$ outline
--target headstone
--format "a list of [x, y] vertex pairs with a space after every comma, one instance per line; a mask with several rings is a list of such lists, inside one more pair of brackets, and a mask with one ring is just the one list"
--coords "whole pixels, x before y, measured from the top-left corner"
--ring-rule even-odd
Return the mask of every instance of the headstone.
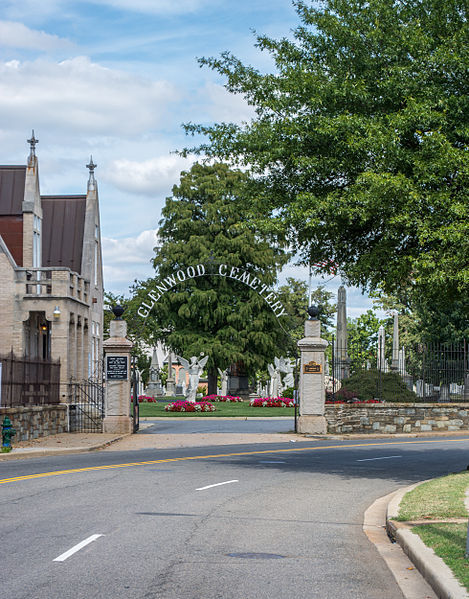
[[145, 390], [145, 395], [152, 398], [159, 397], [163, 396], [163, 390], [161, 380], [159, 376], [159, 366], [156, 346], [153, 350], [152, 358], [150, 366], [149, 375], [150, 375], [148, 384]]
[[186, 376], [187, 372], [185, 368], [181, 367], [178, 372], [177, 377], [176, 392], [176, 396], [185, 395], [186, 389]]
[[166, 396], [169, 397], [174, 396], [176, 391], [174, 378], [173, 374], [172, 359], [172, 353], [173, 352], [169, 351], [168, 356], [168, 376], [166, 382]]
[[419, 379], [415, 381], [415, 392], [418, 397], [423, 397], [424, 393], [424, 384], [423, 380]]

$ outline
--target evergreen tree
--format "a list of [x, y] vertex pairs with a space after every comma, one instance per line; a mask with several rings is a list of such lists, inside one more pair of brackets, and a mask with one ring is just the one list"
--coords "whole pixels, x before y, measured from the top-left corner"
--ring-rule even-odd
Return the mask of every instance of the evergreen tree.
[[278, 270], [289, 257], [279, 248], [259, 236], [252, 222], [246, 216], [249, 199], [246, 189], [249, 180], [246, 174], [219, 163], [211, 166], [196, 164], [187, 172], [182, 172], [179, 185], [173, 187], [172, 196], [167, 198], [160, 223], [159, 236], [161, 247], [157, 249], [153, 262], [156, 272], [155, 278], [140, 285], [137, 296], [142, 297], [167, 277], [174, 276], [175, 271], [201, 264], [205, 266], [206, 276], [194, 277], [178, 283], [162, 296], [153, 308], [148, 328], [156, 321], [160, 338], [177, 353], [187, 358], [202, 353], [208, 355], [209, 393], [216, 392], [217, 368], [224, 369], [237, 362], [251, 375], [278, 355], [287, 338], [278, 318], [259, 293], [244, 283], [228, 276], [220, 276], [220, 265], [227, 265], [223, 272], [236, 268], [255, 276], [268, 288], [275, 284]]

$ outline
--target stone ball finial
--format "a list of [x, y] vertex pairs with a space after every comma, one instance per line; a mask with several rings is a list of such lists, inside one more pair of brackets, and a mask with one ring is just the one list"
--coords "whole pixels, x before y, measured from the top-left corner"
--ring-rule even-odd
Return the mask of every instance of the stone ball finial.
[[120, 305], [115, 305], [114, 307], [113, 305], [112, 311], [114, 315], [116, 320], [122, 320], [122, 316], [125, 310], [125, 308]]
[[312, 305], [307, 308], [307, 313], [309, 314], [310, 318], [310, 320], [318, 320], [318, 316], [320, 312], [321, 311], [319, 306], [316, 306]]

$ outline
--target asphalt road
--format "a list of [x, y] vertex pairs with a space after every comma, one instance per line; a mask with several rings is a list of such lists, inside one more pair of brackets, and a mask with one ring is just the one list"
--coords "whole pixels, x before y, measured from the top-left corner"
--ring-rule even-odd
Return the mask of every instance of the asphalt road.
[[348, 442], [314, 441], [304, 444], [210, 447], [196, 449], [150, 450], [58, 456], [0, 463], [0, 528], [2, 544], [0, 579], [3, 596], [13, 599], [87, 599], [95, 598], [184, 599], [402, 599], [402, 593], [388, 569], [362, 531], [363, 511], [378, 497], [416, 481], [466, 469], [469, 462], [469, 439], [416, 438]]
[[226, 420], [218, 418], [198, 420], [197, 419], [187, 420], [183, 418], [178, 419], [162, 418], [155, 421], [146, 421], [142, 419], [141, 425], [145, 434], [172, 434], [176, 435], [187, 434], [222, 433], [235, 434], [264, 433], [291, 433], [294, 429], [294, 418], [251, 418], [243, 420], [226, 419]]

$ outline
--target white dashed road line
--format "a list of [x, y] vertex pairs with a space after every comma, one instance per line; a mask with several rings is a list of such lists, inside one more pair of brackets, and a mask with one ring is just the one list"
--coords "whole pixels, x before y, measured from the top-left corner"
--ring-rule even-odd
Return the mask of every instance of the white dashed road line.
[[396, 458], [400, 458], [403, 456], [399, 455], [392, 455], [394, 456], [390, 456], [371, 458], [355, 460], [359, 462], [368, 461], [380, 460], [387, 459]]
[[210, 485], [200, 488], [195, 489], [198, 491], [204, 490], [215, 487], [232, 483], [240, 482], [237, 480], [229, 480], [231, 481], [227, 481]]
[[76, 545], [53, 560], [53, 561], [58, 562], [63, 562], [71, 556], [98, 538], [105, 535], [101, 534], [94, 534], [89, 537]]

